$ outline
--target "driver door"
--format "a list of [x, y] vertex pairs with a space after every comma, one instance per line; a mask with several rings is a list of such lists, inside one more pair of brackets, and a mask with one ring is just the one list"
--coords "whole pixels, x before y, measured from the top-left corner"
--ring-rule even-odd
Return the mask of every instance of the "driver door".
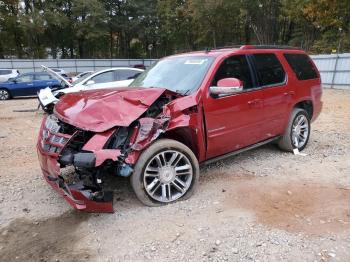
[[260, 129], [263, 119], [263, 98], [262, 91], [258, 88], [246, 55], [235, 55], [224, 60], [221, 64], [216, 72], [212, 81], [211, 86], [215, 86], [219, 80], [226, 78], [237, 78], [243, 82], [243, 91], [231, 95], [221, 96], [212, 96], [209, 92], [204, 103], [205, 118], [207, 131], [207, 159], [222, 155], [248, 146], [258, 142], [263, 138]]

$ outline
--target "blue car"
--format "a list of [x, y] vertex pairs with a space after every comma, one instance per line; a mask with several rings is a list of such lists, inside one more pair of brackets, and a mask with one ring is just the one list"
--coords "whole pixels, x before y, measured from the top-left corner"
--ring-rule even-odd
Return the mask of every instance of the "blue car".
[[0, 100], [6, 100], [14, 97], [25, 96], [36, 96], [39, 90], [47, 87], [54, 88], [58, 88], [61, 86], [59, 81], [47, 73], [45, 72], [34, 72], [30, 73], [25, 73], [18, 76], [14, 78], [10, 79], [6, 82], [0, 83]]

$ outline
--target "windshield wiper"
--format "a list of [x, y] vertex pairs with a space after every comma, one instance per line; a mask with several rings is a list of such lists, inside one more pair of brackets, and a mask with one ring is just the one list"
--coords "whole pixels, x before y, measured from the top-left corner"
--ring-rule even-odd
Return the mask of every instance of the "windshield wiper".
[[183, 90], [176, 90], [175, 92], [180, 94], [184, 96], [188, 95], [188, 93], [192, 90], [188, 89], [184, 92]]

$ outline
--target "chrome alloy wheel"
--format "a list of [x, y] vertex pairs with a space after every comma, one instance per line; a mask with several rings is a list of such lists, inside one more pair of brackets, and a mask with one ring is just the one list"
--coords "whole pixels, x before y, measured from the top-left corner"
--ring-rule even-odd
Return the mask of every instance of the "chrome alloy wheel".
[[4, 90], [0, 90], [0, 100], [5, 100], [9, 99], [9, 95], [8, 91]]
[[300, 148], [304, 146], [308, 139], [309, 131], [309, 124], [308, 120], [305, 115], [298, 115], [295, 119], [292, 126], [292, 135], [291, 133], [292, 138], [292, 142], [294, 147], [296, 148]]
[[192, 165], [188, 157], [182, 153], [174, 150], [168, 150], [160, 152], [156, 155], [148, 162], [144, 172], [143, 180], [145, 189], [148, 195], [155, 200], [165, 203], [171, 202], [176, 200], [183, 196], [187, 192], [191, 185], [193, 174], [193, 170]]

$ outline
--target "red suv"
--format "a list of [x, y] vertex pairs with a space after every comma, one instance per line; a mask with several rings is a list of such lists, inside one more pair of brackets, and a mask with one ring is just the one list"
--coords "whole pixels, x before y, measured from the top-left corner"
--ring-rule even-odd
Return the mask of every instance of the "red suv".
[[303, 150], [308, 142], [310, 134], [310, 122], [316, 119], [321, 110], [322, 104], [321, 99], [322, 91], [319, 71], [305, 52], [292, 48], [263, 46], [243, 46], [239, 48], [230, 48], [187, 53], [163, 58], [138, 77], [129, 88], [80, 92], [63, 96], [55, 106], [54, 113], [44, 118], [39, 135], [37, 147], [40, 163], [45, 179], [54, 188], [75, 208], [91, 212], [112, 212], [113, 189], [108, 179], [109, 176], [118, 176], [129, 177], [137, 198], [147, 206], [157, 206], [188, 198], [192, 195], [197, 184], [199, 176], [199, 165], [215, 161], [270, 142], [277, 142], [281, 149], [290, 151], [294, 149]]

